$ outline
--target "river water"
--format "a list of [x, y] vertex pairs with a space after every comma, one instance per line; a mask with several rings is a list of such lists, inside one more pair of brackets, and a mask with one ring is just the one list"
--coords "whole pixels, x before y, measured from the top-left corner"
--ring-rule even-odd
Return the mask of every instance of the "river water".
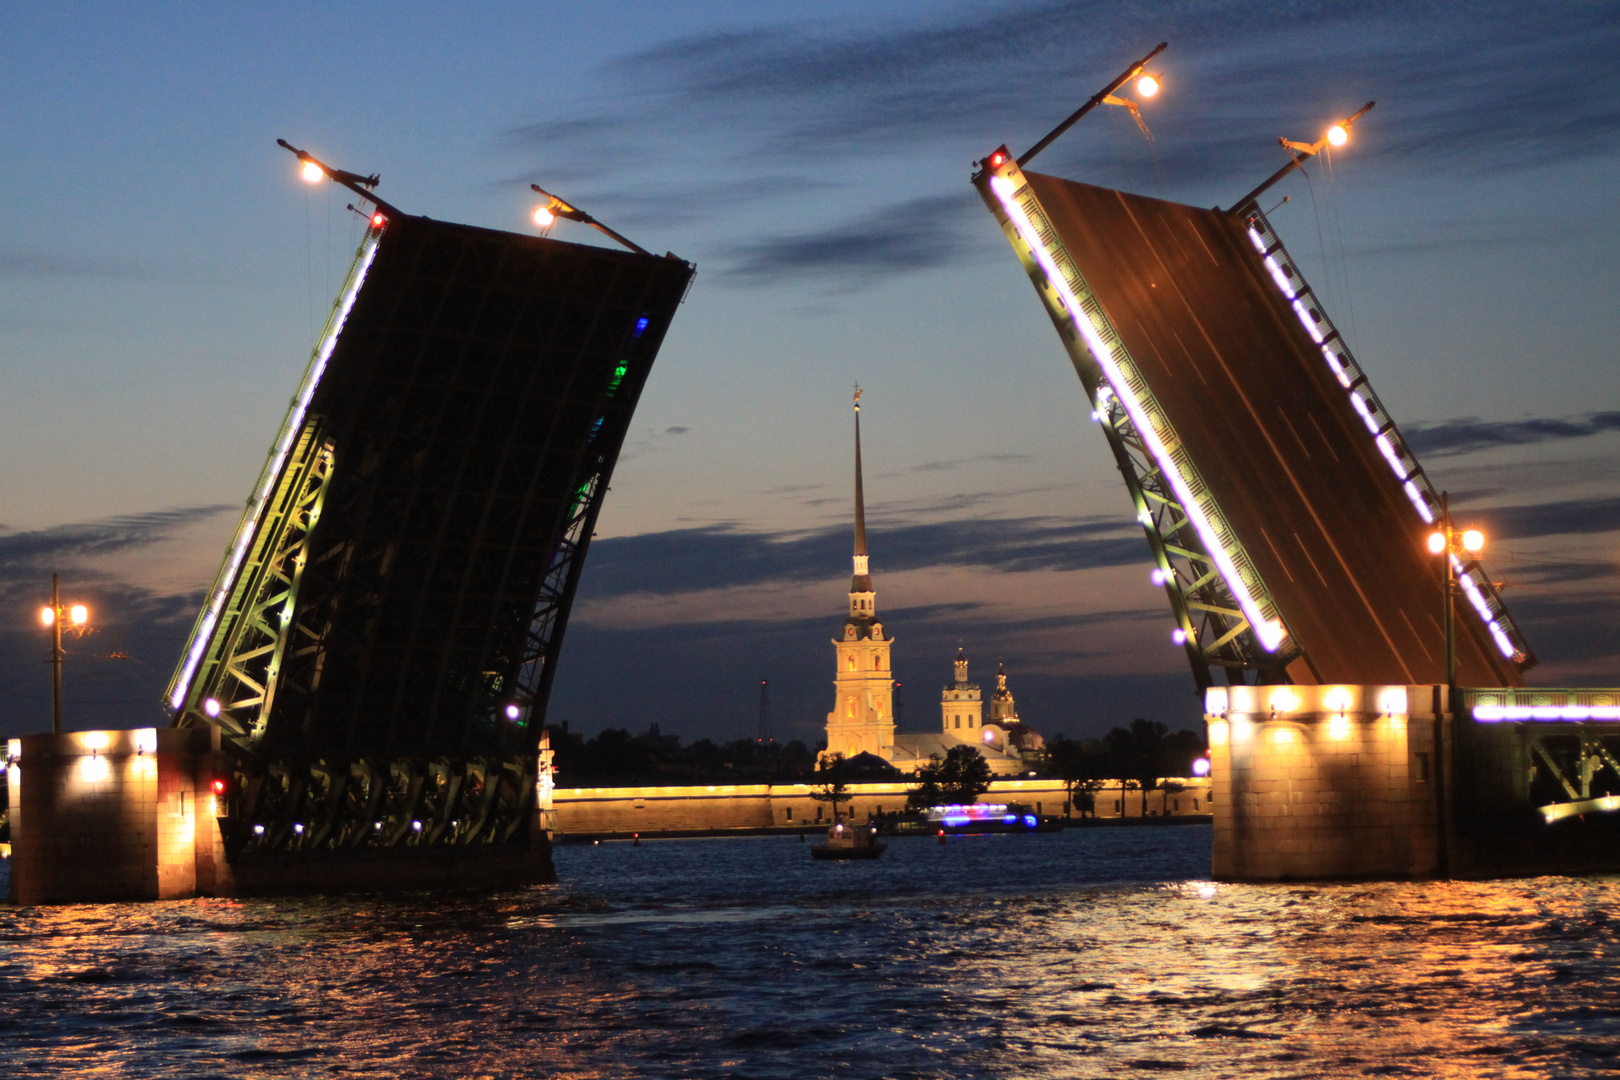
[[1072, 830], [1063, 834], [896, 840], [875, 864], [818, 864], [794, 837], [621, 843], [559, 848], [560, 885], [493, 894], [0, 908], [0, 1071], [4, 1076], [799, 1077], [1055, 1077], [1584, 1076], [1620, 1067], [1620, 878], [1549, 878], [1483, 883], [1234, 886], [1209, 883], [1209, 827]]

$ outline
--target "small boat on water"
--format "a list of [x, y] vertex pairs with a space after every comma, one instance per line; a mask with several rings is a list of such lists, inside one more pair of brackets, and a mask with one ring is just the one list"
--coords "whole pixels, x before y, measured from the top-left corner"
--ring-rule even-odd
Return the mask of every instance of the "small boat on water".
[[859, 827], [838, 822], [829, 829], [826, 843], [812, 846], [811, 851], [813, 858], [820, 860], [874, 859], [882, 855], [888, 845], [876, 839], [876, 829], [871, 827]]

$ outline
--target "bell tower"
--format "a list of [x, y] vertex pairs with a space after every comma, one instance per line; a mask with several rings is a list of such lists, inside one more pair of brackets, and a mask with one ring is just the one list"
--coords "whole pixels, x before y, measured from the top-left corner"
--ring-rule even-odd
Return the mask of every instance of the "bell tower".
[[854, 397], [855, 425], [854, 526], [853, 574], [850, 585], [848, 614], [840, 636], [834, 640], [836, 663], [834, 708], [827, 716], [827, 751], [851, 757], [864, 752], [890, 760], [894, 749], [893, 678], [890, 663], [892, 639], [887, 637], [875, 611], [875, 591], [870, 574], [866, 539], [859, 420], [861, 391], [857, 386]]

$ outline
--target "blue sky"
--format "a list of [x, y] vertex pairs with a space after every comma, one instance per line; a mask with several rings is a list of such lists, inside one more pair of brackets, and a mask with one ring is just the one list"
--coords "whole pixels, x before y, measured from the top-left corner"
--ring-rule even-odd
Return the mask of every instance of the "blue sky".
[[[382, 195], [409, 212], [524, 230], [536, 180], [651, 248], [695, 260], [700, 272], [650, 381], [599, 527], [553, 697], [553, 719], [734, 738], [752, 731], [758, 679], [771, 678], [777, 732], [813, 738], [828, 705], [830, 646], [848, 586], [849, 385], [863, 383], [873, 568], [912, 722], [923, 726], [960, 640], [983, 676], [1004, 660], [1026, 717], [1044, 729], [1088, 734], [1141, 714], [1191, 724], [1197, 703], [1126, 499], [1064, 355], [1005, 240], [966, 184], [972, 161], [1004, 141], [1019, 151], [1160, 39], [1165, 92], [1146, 111], [1152, 144], [1116, 109], [1091, 116], [1039, 159], [1041, 170], [1202, 205], [1228, 204], [1282, 163], [1276, 136], [1313, 140], [1327, 122], [1377, 98], [1350, 148], [1277, 189], [1274, 221], [1437, 482], [1497, 539], [1488, 562], [1544, 661], [1536, 680], [1619, 685], [1620, 377], [1616, 367], [1620, 17], [1610, 5], [1404, 4], [1059, 3], [593, 4], [438, 5], [0, 5], [0, 196], [0, 733], [39, 730], [50, 716], [43, 639], [31, 620], [53, 569], [98, 611], [95, 634], [70, 646], [69, 725], [162, 722], [157, 698], [354, 247], [346, 193], [300, 185], [278, 136], [351, 170], [382, 173]], [[566, 222], [557, 236], [596, 242]]]

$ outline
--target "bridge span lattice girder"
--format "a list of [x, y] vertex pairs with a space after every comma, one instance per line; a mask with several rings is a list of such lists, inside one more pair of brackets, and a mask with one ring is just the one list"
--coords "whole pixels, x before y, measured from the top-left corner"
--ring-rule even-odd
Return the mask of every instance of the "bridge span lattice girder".
[[[1445, 681], [1441, 569], [1423, 545], [1428, 528], [1346, 393], [1256, 251], [1239, 217], [1033, 173], [1014, 173], [1010, 182], [1027, 185], [1054, 234], [1048, 241], [1065, 249], [1145, 383], [1153, 404], [1148, 419], [1198, 475], [1283, 623], [1297, 660], [1288, 667], [1289, 679], [1338, 683], [1429, 683]], [[1497, 649], [1482, 620], [1459, 598], [1458, 670], [1461, 683], [1480, 686], [1521, 685], [1520, 665]], [[1095, 363], [1072, 333], [1065, 338], [1078, 365]], [[1102, 393], [1098, 417], [1108, 423], [1108, 393]], [[1211, 604], [1176, 604], [1172, 608], [1206, 610]]]
[[283, 763], [298, 776], [310, 760], [410, 761], [536, 752], [551, 678], [585, 549], [641, 389], [693, 270], [682, 261], [411, 217], [377, 215], [259, 488], [170, 688], [178, 723], [216, 725], [245, 760]]

